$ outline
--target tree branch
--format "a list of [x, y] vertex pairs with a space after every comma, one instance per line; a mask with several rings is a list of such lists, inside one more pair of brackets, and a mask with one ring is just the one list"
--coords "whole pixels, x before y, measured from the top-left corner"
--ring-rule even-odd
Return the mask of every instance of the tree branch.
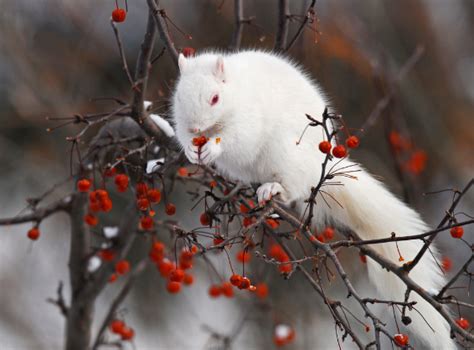
[[276, 40], [274, 49], [277, 51], [284, 51], [286, 47], [288, 34], [290, 15], [291, 16], [289, 5], [289, 0], [278, 0], [278, 23], [276, 36]]
[[163, 9], [159, 9], [159, 0], [147, 0], [148, 5], [151, 12], [150, 12], [154, 19], [159, 32], [161, 38], [164, 42], [168, 52], [171, 56], [176, 68], [178, 68], [178, 53], [173, 42], [171, 38], [165, 22], [164, 14], [166, 14]]
[[0, 219], [0, 226], [4, 225], [8, 225], [19, 224], [30, 222], [40, 222], [49, 216], [55, 213], [62, 211], [69, 211], [71, 208], [72, 196], [67, 197], [59, 200], [47, 206], [40, 208], [32, 208], [33, 212], [28, 214], [23, 215], [19, 215], [11, 218], [6, 218]]
[[288, 45], [285, 50], [285, 51], [289, 51], [295, 43], [302, 33], [306, 25], [314, 12], [314, 7], [316, 4], [316, 0], [312, 0], [310, 4], [305, 13], [305, 16], [301, 24], [293, 38], [290, 41]]
[[243, 26], [245, 22], [245, 20], [243, 14], [243, 0], [234, 0], [234, 24], [235, 26], [231, 42], [231, 48], [236, 51], [240, 49], [243, 31]]

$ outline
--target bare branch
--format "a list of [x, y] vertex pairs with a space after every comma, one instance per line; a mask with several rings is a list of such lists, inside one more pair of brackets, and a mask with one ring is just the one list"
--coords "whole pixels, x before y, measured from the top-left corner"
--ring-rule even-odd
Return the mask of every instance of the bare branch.
[[243, 0], [234, 0], [234, 23], [235, 27], [233, 32], [231, 44], [231, 48], [236, 51], [240, 49], [243, 31], [243, 28], [245, 21], [243, 14]]
[[60, 310], [61, 314], [66, 317], [67, 317], [68, 313], [68, 308], [64, 299], [63, 292], [63, 283], [64, 282], [60, 281], [57, 290], [57, 297], [56, 299], [50, 298], [47, 299], [47, 302], [57, 306]]
[[314, 12], [314, 7], [316, 4], [316, 0], [312, 0], [305, 13], [304, 19], [303, 20], [301, 24], [293, 38], [290, 41], [288, 45], [285, 50], [285, 51], [289, 51], [293, 46], [302, 33], [306, 25]]
[[6, 218], [0, 219], [0, 225], [7, 225], [20, 224], [28, 222], [40, 222], [49, 216], [55, 213], [62, 211], [70, 211], [71, 207], [72, 196], [67, 197], [59, 200], [47, 206], [40, 208], [32, 208], [33, 212], [28, 214], [16, 216], [11, 218]]
[[278, 51], [284, 51], [286, 47], [288, 34], [290, 15], [291, 16], [289, 5], [289, 0], [278, 0], [278, 24], [276, 36], [276, 40], [274, 49]]
[[[469, 190], [474, 184], [474, 177], [458, 195], [447, 212], [447, 213], [441, 221], [437, 228], [443, 227], [447, 221], [451, 219], [455, 209], [463, 197]], [[436, 233], [428, 238], [420, 251], [413, 260], [408, 269], [410, 271], [414, 268], [421, 259], [424, 254], [428, 249], [436, 237], [437, 235]]]
[[120, 56], [122, 60], [122, 62], [123, 68], [132, 87], [133, 88], [135, 88], [135, 83], [132, 78], [131, 74], [129, 70], [124, 51], [123, 46], [119, 32], [119, 31], [115, 23], [111, 17], [110, 22], [114, 32], [119, 50]]
[[138, 263], [130, 274], [128, 279], [117, 296], [113, 301], [99, 331], [93, 346], [92, 348], [93, 350], [97, 349], [101, 345], [103, 340], [103, 336], [108, 326], [112, 320], [117, 310], [125, 298], [128, 294], [136, 279], [140, 274], [147, 266], [148, 260], [142, 260], [139, 264]]
[[178, 67], [178, 53], [173, 42], [171, 38], [165, 22], [165, 17], [163, 16], [167, 13], [159, 9], [159, 0], [147, 0], [148, 5], [157, 27], [161, 38], [164, 42], [168, 52], [171, 56], [176, 68]]

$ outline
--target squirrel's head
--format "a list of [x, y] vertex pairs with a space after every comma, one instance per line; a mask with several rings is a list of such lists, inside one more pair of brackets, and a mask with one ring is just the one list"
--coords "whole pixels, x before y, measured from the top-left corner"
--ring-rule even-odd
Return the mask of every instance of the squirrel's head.
[[226, 96], [226, 78], [224, 57], [213, 54], [206, 54], [191, 58], [186, 58], [183, 54], [179, 54], [179, 63], [180, 77], [177, 84], [173, 98], [173, 112], [176, 122], [187, 128], [190, 133], [195, 134], [203, 134], [215, 132], [222, 126], [222, 122], [226, 113], [225, 102], [230, 96]]

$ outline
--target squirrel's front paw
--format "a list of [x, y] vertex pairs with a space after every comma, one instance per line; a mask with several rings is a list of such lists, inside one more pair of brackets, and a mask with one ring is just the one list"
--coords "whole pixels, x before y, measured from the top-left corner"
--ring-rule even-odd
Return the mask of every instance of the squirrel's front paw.
[[278, 194], [280, 194], [283, 200], [285, 200], [285, 195], [286, 191], [284, 189], [280, 184], [276, 182], [271, 182], [273, 183], [266, 183], [261, 185], [257, 190], [257, 195], [259, 204], [263, 204], [268, 201], [272, 199], [272, 197]]
[[206, 165], [210, 164], [216, 160], [220, 156], [222, 152], [222, 147], [217, 142], [209, 141], [201, 147], [190, 145], [185, 149], [185, 153], [189, 161], [194, 164], [202, 164]]

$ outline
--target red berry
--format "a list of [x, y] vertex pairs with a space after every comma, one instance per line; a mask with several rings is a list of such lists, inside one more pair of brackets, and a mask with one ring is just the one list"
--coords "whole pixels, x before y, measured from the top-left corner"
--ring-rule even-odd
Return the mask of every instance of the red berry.
[[141, 197], [146, 196], [148, 191], [148, 187], [146, 183], [142, 182], [140, 182], [136, 184], [136, 191], [137, 197]]
[[200, 223], [204, 226], [210, 226], [212, 221], [212, 220], [209, 214], [205, 213], [202, 213], [200, 217]]
[[241, 262], [242, 263], [246, 263], [250, 262], [251, 258], [251, 254], [247, 251], [246, 250], [242, 250], [238, 252], [236, 256], [237, 261]]
[[108, 282], [110, 283], [114, 283], [117, 279], [118, 278], [117, 274], [114, 273], [110, 275]]
[[159, 263], [164, 257], [163, 253], [161, 253], [152, 249], [149, 253], [149, 256], [150, 260], [156, 263]]
[[462, 317], [461, 317], [455, 321], [458, 326], [465, 330], [467, 330], [470, 326], [470, 322], [466, 319]]
[[97, 198], [100, 202], [104, 201], [109, 198], [108, 192], [106, 190], [102, 189], [99, 189], [95, 191], [96, 200]]
[[366, 255], [362, 254], [359, 254], [359, 258], [361, 262], [365, 264], [366, 262], [367, 264], [367, 259]]
[[147, 194], [150, 202], [156, 204], [160, 202], [161, 200], [161, 194], [160, 190], [156, 189], [150, 189]]
[[347, 154], [346, 148], [342, 145], [337, 145], [337, 146], [333, 148], [332, 153], [334, 157], [338, 158], [342, 158], [346, 156]]
[[293, 328], [287, 325], [283, 324], [280, 324], [275, 327], [273, 339], [275, 345], [278, 347], [286, 345], [293, 341], [295, 338], [295, 332]]
[[152, 218], [148, 216], [145, 216], [140, 219], [140, 225], [143, 230], [150, 230], [153, 228], [154, 224], [154, 222]]
[[185, 285], [189, 285], [193, 284], [194, 280], [194, 279], [193, 275], [189, 274], [185, 274], [183, 281], [183, 282]]
[[125, 322], [121, 320], [112, 320], [110, 324], [110, 329], [113, 333], [120, 334], [123, 330], [125, 326]]
[[180, 292], [181, 288], [181, 283], [173, 281], [169, 281], [167, 285], [167, 291], [172, 294], [175, 294]]
[[237, 287], [241, 285], [240, 284], [242, 280], [242, 276], [235, 274], [234, 274], [229, 278], [230, 282], [232, 285]]
[[464, 233], [463, 227], [459, 226], [458, 226], [451, 228], [450, 233], [453, 238], [458, 238], [458, 239], [462, 237]]
[[191, 57], [195, 55], [195, 51], [196, 51], [194, 48], [190, 47], [184, 47], [182, 50], [182, 54], [186, 57]]
[[325, 241], [325, 237], [321, 234], [320, 234], [316, 236], [316, 239], [322, 243], [326, 242]]
[[256, 285], [255, 295], [256, 294], [258, 298], [263, 299], [265, 299], [268, 295], [269, 291], [268, 287], [266, 283], [260, 283]]
[[255, 207], [255, 203], [251, 200], [249, 200], [246, 205], [243, 203], [240, 204], [240, 212], [244, 214], [248, 213], [249, 211]]
[[111, 177], [115, 175], [116, 173], [116, 168], [112, 167], [113, 168], [109, 168], [105, 169], [104, 174], [105, 177]]
[[133, 339], [135, 333], [133, 329], [128, 327], [125, 327], [120, 334], [123, 341], [127, 341]]
[[285, 274], [289, 274], [292, 270], [292, 264], [290, 263], [287, 263], [279, 265], [278, 270], [279, 268], [280, 273]]
[[185, 274], [183, 270], [178, 268], [172, 271], [171, 270], [170, 277], [169, 277], [171, 281], [178, 282], [182, 282], [185, 276]]
[[330, 227], [327, 227], [322, 233], [325, 238], [329, 240], [333, 239], [334, 237], [334, 229]]
[[217, 186], [217, 182], [214, 180], [210, 182], [209, 185], [210, 188], [215, 188]]
[[193, 138], [192, 143], [194, 146], [199, 147], [199, 148], [203, 146], [207, 143], [207, 139], [204, 135], [197, 137]]
[[193, 250], [191, 251], [184, 249], [181, 253], [181, 259], [184, 260], [192, 260], [193, 256], [194, 256], [194, 252]]
[[96, 226], [98, 223], [98, 218], [95, 216], [91, 214], [86, 214], [84, 217], [84, 221], [90, 226]]
[[176, 212], [176, 206], [174, 204], [170, 203], [168, 203], [167, 205], [166, 203], [165, 210], [166, 214], [170, 216], [174, 215]]
[[272, 218], [268, 218], [270, 219], [266, 219], [266, 224], [269, 226], [273, 229], [274, 229], [278, 228], [280, 224], [279, 223], [278, 221]]
[[155, 241], [152, 246], [152, 250], [160, 253], [163, 254], [165, 249], [165, 245], [161, 242], [157, 241]]
[[113, 10], [112, 14], [112, 18], [114, 22], [119, 22], [117, 23], [124, 22], [126, 18], [126, 12], [124, 9], [120, 8], [117, 8]]
[[126, 260], [121, 260], [117, 262], [115, 266], [115, 271], [120, 275], [126, 274], [130, 269], [130, 265], [128, 261]]
[[212, 298], [216, 298], [220, 296], [221, 294], [221, 289], [219, 285], [211, 285], [208, 291], [208, 293]]
[[269, 252], [270, 257], [271, 257], [281, 262], [284, 262], [289, 261], [289, 258], [285, 251], [281, 248], [281, 246], [277, 244], [274, 244], [270, 247]]
[[245, 217], [243, 220], [243, 225], [244, 227], [248, 227], [252, 225], [252, 224], [256, 222], [256, 218], [252, 216], [253, 217]]
[[395, 334], [394, 337], [394, 341], [397, 346], [404, 347], [407, 345], [408, 345], [409, 339], [409, 337], [405, 334]]
[[77, 182], [77, 188], [79, 192], [88, 192], [91, 186], [91, 184], [90, 180], [86, 179], [82, 179]]
[[194, 255], [191, 251], [185, 250], [184, 249], [181, 253], [180, 258], [180, 264], [184, 266], [188, 266], [185, 268], [189, 268], [192, 267], [193, 255]]
[[115, 180], [114, 181], [116, 185], [118, 193], [119, 192], [125, 192], [127, 188], [129, 183], [129, 179], [127, 175], [123, 174], [119, 174], [115, 176]]
[[112, 208], [113, 206], [112, 201], [108, 198], [106, 198], [100, 202], [100, 209], [105, 212], [109, 212]]
[[112, 249], [104, 249], [100, 251], [99, 252], [98, 254], [101, 259], [107, 262], [114, 260], [116, 254], [115, 253]]
[[32, 227], [27, 233], [27, 237], [31, 240], [37, 240], [40, 236], [40, 232], [38, 228], [36, 227]]
[[164, 259], [163, 260], [159, 262], [158, 267], [159, 271], [163, 278], [164, 277], [168, 277], [173, 270], [174, 268], [174, 264], [169, 261], [170, 260]]
[[218, 245], [222, 243], [223, 241], [224, 243], [224, 238], [220, 236], [216, 236], [213, 240], [213, 245]]
[[351, 136], [346, 139], [346, 143], [347, 147], [353, 149], [358, 147], [360, 142], [358, 137], [356, 136]]
[[448, 257], [447, 258], [446, 256], [442, 258], [441, 264], [442, 268], [445, 272], [449, 272], [452, 268], [453, 262], [452, 264], [452, 260]]
[[192, 261], [180, 261], [179, 266], [181, 269], [186, 270], [191, 269], [193, 266]]
[[95, 200], [89, 203], [89, 208], [91, 212], [98, 212], [102, 210], [102, 206], [101, 203]]
[[178, 175], [183, 177], [188, 176], [189, 173], [187, 168], [185, 167], [180, 167], [178, 170]]
[[149, 206], [149, 202], [147, 198], [142, 198], [138, 199], [137, 203], [138, 209], [142, 211], [146, 211], [147, 210]]
[[240, 289], [247, 289], [249, 288], [251, 284], [250, 279], [246, 277], [242, 277], [242, 278], [238, 287]]
[[232, 284], [228, 282], [224, 282], [221, 286], [221, 291], [223, 295], [229, 298], [231, 298], [234, 296], [234, 292], [232, 286]]
[[332, 146], [330, 142], [328, 141], [323, 141], [319, 143], [319, 149], [322, 153], [327, 154], [329, 154], [331, 150]]

